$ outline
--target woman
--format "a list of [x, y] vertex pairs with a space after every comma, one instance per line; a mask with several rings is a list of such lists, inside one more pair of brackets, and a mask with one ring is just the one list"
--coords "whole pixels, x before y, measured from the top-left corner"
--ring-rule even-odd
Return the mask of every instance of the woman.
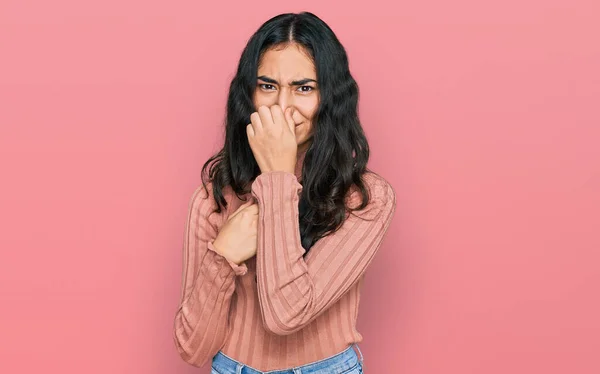
[[251, 38], [243, 52], [228, 95], [225, 141], [223, 149], [207, 161], [202, 170], [203, 182], [191, 199], [185, 233], [182, 296], [174, 324], [174, 340], [181, 357], [190, 364], [200, 367], [211, 360], [213, 374], [257, 373], [363, 373], [363, 359], [354, 349], [363, 338], [355, 328], [362, 282], [366, 271], [381, 243], [394, 213], [396, 202], [393, 189], [383, 178], [367, 169], [369, 148], [357, 115], [358, 88], [350, 73], [345, 50], [329, 27], [315, 15], [305, 12], [298, 14], [281, 14], [264, 23]]

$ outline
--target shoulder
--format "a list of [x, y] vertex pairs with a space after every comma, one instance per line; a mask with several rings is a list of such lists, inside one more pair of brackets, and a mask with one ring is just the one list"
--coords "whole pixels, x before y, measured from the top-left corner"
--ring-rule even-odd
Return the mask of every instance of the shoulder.
[[228, 214], [228, 211], [231, 209], [233, 193], [231, 187], [229, 186], [224, 187], [221, 192], [227, 203], [227, 208], [221, 207], [221, 212], [217, 212], [218, 205], [214, 195], [214, 186], [212, 181], [209, 181], [203, 184], [198, 185], [193, 192], [189, 203], [191, 214], [209, 219], [212, 223], [218, 226]]
[[[362, 177], [363, 184], [367, 190], [369, 201], [365, 208], [355, 212], [366, 218], [374, 218], [386, 211], [394, 212], [396, 205], [396, 196], [395, 191], [391, 184], [382, 176], [372, 171], [367, 171]], [[357, 208], [362, 202], [363, 197], [359, 188], [354, 184], [350, 190], [347, 199], [347, 206], [353, 209]]]
[[[195, 189], [192, 194], [192, 202], [199, 204], [208, 204], [216, 208], [217, 205], [214, 194], [214, 185], [212, 181], [207, 181], [206, 183], [198, 185]], [[223, 196], [229, 205], [234, 195], [232, 188], [229, 186], [225, 186], [220, 191]]]
[[388, 203], [395, 203], [396, 197], [395, 192], [392, 186], [385, 178], [374, 172], [370, 171], [363, 175], [363, 180], [368, 187], [372, 198], [377, 199], [383, 202]]
[[196, 187], [192, 194], [190, 203], [192, 207], [208, 206], [208, 205], [216, 207], [216, 204], [213, 193], [213, 186], [212, 182], [208, 182], [205, 184], [201, 184]]

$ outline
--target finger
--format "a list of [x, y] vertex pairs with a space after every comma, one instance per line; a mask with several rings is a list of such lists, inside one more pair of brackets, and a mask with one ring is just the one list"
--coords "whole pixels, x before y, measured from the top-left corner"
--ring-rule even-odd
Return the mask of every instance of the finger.
[[247, 207], [252, 204], [253, 204], [253, 200], [251, 199], [250, 199], [238, 207], [228, 218], [229, 219], [233, 218], [235, 216], [241, 212]]
[[281, 107], [278, 105], [272, 105], [270, 109], [274, 124], [280, 124], [284, 125], [286, 121], [284, 114]]
[[250, 205], [249, 205], [244, 208], [244, 212], [245, 214], [254, 215], [258, 215], [259, 210], [257, 204], [252, 204]]
[[259, 210], [259, 209], [257, 204], [252, 204], [245, 209], [251, 212], [251, 213], [258, 214]]
[[250, 116], [252, 126], [255, 134], [262, 132], [263, 128], [263, 123], [259, 113], [257, 112], [253, 112]]
[[295, 133], [295, 123], [292, 117], [293, 110], [290, 106], [290, 108], [287, 108], [285, 114], [285, 118], [290, 130], [294, 135]]
[[255, 135], [254, 129], [251, 123], [246, 126], [246, 132], [249, 139], [252, 137], [256, 136]]
[[232, 219], [232, 218], [241, 213], [248, 204], [248, 202], [246, 202], [236, 209], [228, 218], [228, 220]]
[[268, 106], [260, 106], [258, 109], [258, 114], [260, 118], [261, 124], [262, 129], [273, 126], [273, 120], [272, 116], [271, 111]]

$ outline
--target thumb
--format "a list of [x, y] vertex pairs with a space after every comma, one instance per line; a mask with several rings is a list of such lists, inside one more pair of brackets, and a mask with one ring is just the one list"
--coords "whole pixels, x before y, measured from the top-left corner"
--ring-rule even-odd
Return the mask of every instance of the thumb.
[[293, 110], [291, 107], [287, 107], [285, 113], [285, 117], [288, 124], [289, 128], [293, 135], [294, 133], [295, 135], [295, 123], [292, 117]]

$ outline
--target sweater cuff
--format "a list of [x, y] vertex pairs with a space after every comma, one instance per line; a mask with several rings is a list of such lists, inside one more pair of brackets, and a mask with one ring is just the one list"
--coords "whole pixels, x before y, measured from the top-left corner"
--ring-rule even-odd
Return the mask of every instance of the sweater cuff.
[[303, 185], [298, 180], [295, 174], [285, 171], [270, 171], [259, 174], [252, 183], [251, 187], [252, 195], [256, 198], [262, 197], [265, 189], [274, 189], [278, 190], [280, 189], [287, 190], [291, 188], [296, 189], [296, 196], [299, 196], [303, 190]]
[[245, 275], [248, 271], [247, 267], [245, 263], [243, 263], [239, 265], [231, 261], [219, 253], [214, 246], [212, 241], [208, 241], [208, 249], [212, 251], [217, 254], [220, 258], [224, 259], [230, 266], [233, 270], [237, 276]]

